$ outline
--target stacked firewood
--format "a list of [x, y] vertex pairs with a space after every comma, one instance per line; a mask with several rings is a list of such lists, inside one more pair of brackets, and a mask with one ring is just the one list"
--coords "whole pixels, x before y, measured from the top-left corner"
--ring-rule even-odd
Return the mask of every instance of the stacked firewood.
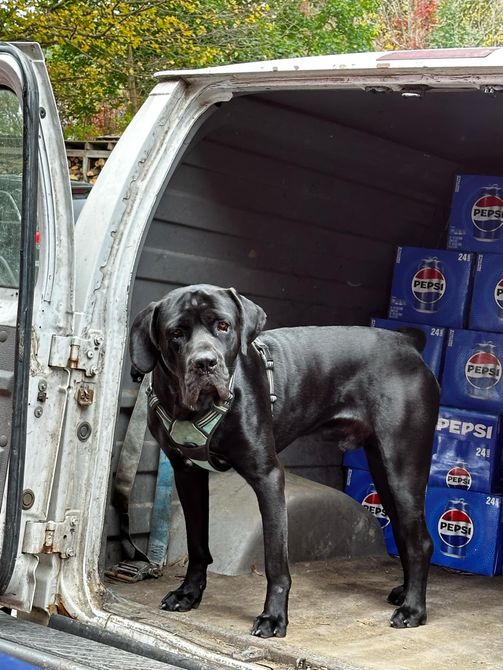
[[94, 184], [102, 169], [105, 164], [106, 160], [105, 158], [89, 158], [87, 162], [88, 164], [85, 168], [84, 163], [84, 158], [80, 156], [68, 156], [68, 167], [71, 181], [83, 181]]
[[96, 181], [108, 158], [119, 138], [118, 137], [105, 137], [87, 141], [65, 140], [66, 149], [66, 153], [70, 178], [73, 181], [82, 181], [94, 184]]
[[68, 158], [68, 165], [70, 177], [71, 181], [84, 181], [83, 168], [83, 159], [80, 157], [73, 156]]

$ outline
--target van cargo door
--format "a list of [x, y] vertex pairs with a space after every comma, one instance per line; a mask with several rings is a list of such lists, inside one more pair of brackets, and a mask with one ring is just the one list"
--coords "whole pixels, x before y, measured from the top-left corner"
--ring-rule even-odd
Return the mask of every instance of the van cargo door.
[[[71, 327], [72, 261], [71, 212], [71, 203], [63, 143], [41, 52], [37, 45], [19, 45], [0, 43], [0, 602], [22, 610], [31, 607], [35, 585], [34, 576], [39, 557], [22, 551], [24, 530], [28, 519], [42, 523], [46, 520], [49, 491], [53, 481], [52, 469], [55, 461], [51, 450], [59, 447], [53, 437], [53, 447], [44, 445], [44, 427], [33, 427], [33, 420], [43, 416], [50, 382], [43, 356], [44, 340], [54, 334], [67, 334]], [[64, 394], [60, 393], [52, 408], [52, 425], [59, 425], [64, 409]], [[46, 458], [44, 464], [26, 449], [30, 439], [34, 439]], [[57, 293], [57, 286], [65, 287], [63, 295]], [[67, 180], [63, 188], [57, 181]]]

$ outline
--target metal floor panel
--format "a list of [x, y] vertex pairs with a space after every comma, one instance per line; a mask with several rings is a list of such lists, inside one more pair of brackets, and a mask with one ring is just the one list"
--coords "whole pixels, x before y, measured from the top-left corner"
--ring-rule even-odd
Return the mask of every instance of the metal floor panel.
[[75, 636], [34, 623], [20, 620], [0, 612], [0, 650], [42, 668], [50, 670], [179, 670], [175, 666], [121, 650], [93, 641]]

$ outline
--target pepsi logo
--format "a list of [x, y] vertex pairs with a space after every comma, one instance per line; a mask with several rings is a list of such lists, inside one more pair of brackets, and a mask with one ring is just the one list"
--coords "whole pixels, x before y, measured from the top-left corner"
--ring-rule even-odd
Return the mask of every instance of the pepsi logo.
[[482, 351], [477, 351], [468, 358], [465, 367], [465, 375], [467, 380], [473, 387], [481, 389], [487, 389], [496, 386], [501, 379], [502, 367], [500, 362], [496, 355], [490, 352]]
[[494, 291], [494, 298], [497, 305], [499, 309], [503, 309], [503, 278], [501, 278], [496, 285]]
[[413, 295], [419, 302], [427, 304], [435, 303], [443, 297], [446, 287], [446, 280], [444, 275], [438, 268], [432, 267], [423, 267], [416, 272], [412, 278], [411, 287]]
[[470, 489], [472, 481], [470, 472], [465, 468], [461, 466], [455, 466], [450, 469], [447, 473], [446, 478], [446, 483], [448, 487], [454, 488]]
[[440, 516], [437, 529], [440, 537], [444, 543], [451, 547], [459, 548], [467, 545], [471, 540], [473, 536], [474, 527], [472, 519], [464, 510], [454, 509], [447, 510]]
[[439, 415], [437, 422], [436, 431], [441, 432], [446, 431], [453, 434], [464, 436], [469, 435], [479, 439], [491, 439], [495, 425], [487, 425], [483, 423], [473, 423], [469, 421], [463, 421], [453, 418], [449, 418]]
[[471, 214], [473, 223], [475, 227], [484, 232], [492, 232], [498, 230], [503, 222], [503, 199], [496, 195], [487, 194], [477, 199], [473, 205]]
[[378, 494], [375, 490], [366, 495], [361, 504], [366, 509], [378, 519], [381, 528], [385, 528], [391, 522], [385, 511]]

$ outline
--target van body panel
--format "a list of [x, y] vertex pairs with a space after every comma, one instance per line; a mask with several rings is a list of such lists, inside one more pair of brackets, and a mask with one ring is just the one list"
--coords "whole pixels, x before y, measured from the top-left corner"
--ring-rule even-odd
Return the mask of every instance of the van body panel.
[[168, 70], [155, 73], [159, 79], [178, 78], [190, 79], [203, 78], [231, 78], [235, 81], [251, 76], [258, 76], [273, 73], [279, 77], [286, 76], [310, 75], [314, 77], [321, 73], [328, 74], [342, 70], [349, 71], [350, 75], [381, 69], [400, 70], [406, 69], [409, 74], [415, 73], [428, 74], [440, 67], [444, 74], [451, 74], [452, 70], [463, 70], [466, 74], [470, 69], [486, 71], [490, 68], [500, 68], [503, 64], [503, 48], [450, 49], [341, 54], [322, 56], [304, 57], [235, 64], [188, 70]]

